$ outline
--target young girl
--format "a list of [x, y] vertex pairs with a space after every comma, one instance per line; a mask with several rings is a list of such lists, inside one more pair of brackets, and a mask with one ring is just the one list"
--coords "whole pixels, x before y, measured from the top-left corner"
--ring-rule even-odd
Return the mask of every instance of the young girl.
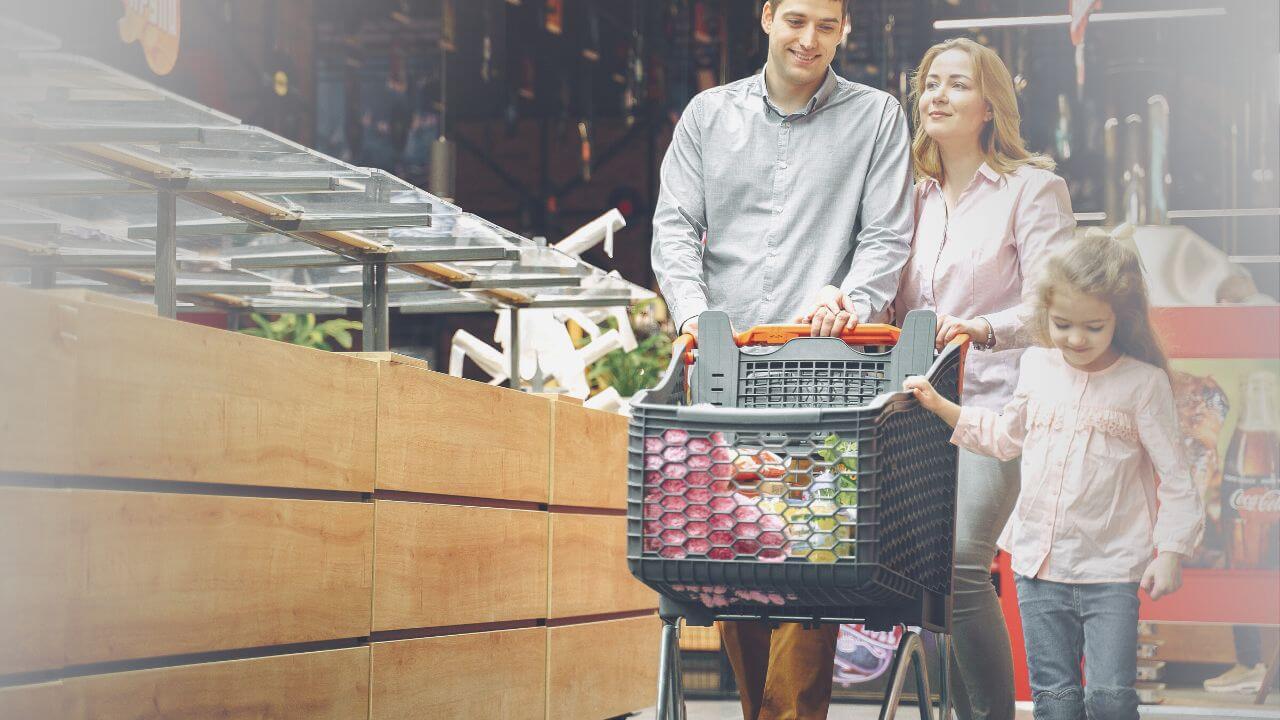
[[922, 405], [956, 428], [952, 441], [962, 447], [1007, 460], [1021, 454], [1022, 484], [1016, 507], [998, 545], [1012, 555], [1037, 719], [1137, 719], [1136, 665], [1139, 586], [1156, 600], [1181, 586], [1180, 561], [1198, 545], [1203, 531], [1203, 509], [1184, 460], [1166, 360], [1149, 323], [1146, 291], [1137, 255], [1106, 236], [1075, 241], [1046, 261], [1037, 289], [1033, 327], [1042, 345], [1023, 354], [1015, 396], [1000, 414], [977, 406], [961, 408], [938, 395], [929, 382], [915, 376], [904, 383]]

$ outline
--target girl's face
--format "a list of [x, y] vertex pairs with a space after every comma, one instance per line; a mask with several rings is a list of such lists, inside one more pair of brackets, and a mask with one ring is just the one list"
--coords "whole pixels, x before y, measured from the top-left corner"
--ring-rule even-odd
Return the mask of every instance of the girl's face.
[[954, 48], [937, 55], [929, 66], [919, 100], [918, 109], [924, 131], [939, 144], [978, 142], [985, 125], [992, 120], [993, 115], [987, 100], [978, 92], [972, 61], [968, 53], [960, 49]]
[[1061, 350], [1067, 363], [1078, 370], [1089, 372], [1106, 369], [1120, 356], [1112, 346], [1116, 325], [1116, 318], [1112, 308], [1107, 302], [1078, 292], [1070, 288], [1062, 288], [1055, 291], [1048, 307], [1049, 335], [1055, 346]]

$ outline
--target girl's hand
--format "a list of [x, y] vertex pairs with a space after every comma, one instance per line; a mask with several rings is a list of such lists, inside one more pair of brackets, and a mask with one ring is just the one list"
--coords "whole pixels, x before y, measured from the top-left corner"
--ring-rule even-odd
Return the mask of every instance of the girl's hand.
[[936, 340], [936, 348], [940, 350], [954, 339], [958, 334], [967, 334], [973, 343], [980, 346], [985, 344], [991, 332], [991, 325], [984, 318], [964, 319], [948, 315], [939, 316]]
[[1182, 585], [1181, 568], [1181, 555], [1173, 552], [1160, 552], [1154, 560], [1147, 566], [1140, 583], [1140, 587], [1147, 591], [1152, 600], [1157, 600], [1162, 597], [1178, 590]]
[[853, 330], [861, 320], [857, 316], [852, 300], [836, 286], [826, 285], [818, 293], [813, 308], [807, 312], [794, 318], [795, 322], [809, 324], [812, 336], [826, 336], [839, 337], [845, 329]]
[[961, 413], [960, 407], [939, 394], [929, 381], [920, 376], [910, 376], [904, 380], [904, 390], [910, 392], [925, 409], [937, 415], [950, 426], [954, 428], [959, 421]]
[[919, 402], [921, 406], [930, 411], [936, 413], [946, 401], [935, 389], [928, 380], [920, 376], [910, 376], [904, 380], [904, 390], [911, 392]]

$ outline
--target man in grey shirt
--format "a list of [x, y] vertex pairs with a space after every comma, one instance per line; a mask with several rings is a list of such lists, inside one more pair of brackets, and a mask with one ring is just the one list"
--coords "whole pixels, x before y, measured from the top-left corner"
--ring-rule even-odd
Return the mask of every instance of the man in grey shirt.
[[[841, 0], [783, 0], [774, 13], [766, 1], [762, 19], [770, 36], [769, 58], [763, 73], [698, 94], [682, 114], [662, 165], [660, 193], [653, 222], [652, 263], [664, 296], [679, 328], [707, 308], [724, 310], [737, 331], [759, 324], [791, 321], [821, 307], [848, 311], [854, 323], [876, 320], [892, 301], [909, 251], [913, 225], [908, 125], [898, 102], [888, 94], [838, 77], [828, 66], [843, 31], [838, 20], [827, 31], [813, 25], [839, 15]], [[783, 45], [771, 25], [794, 39]]]
[[[839, 78], [829, 65], [848, 27], [847, 0], [765, 0], [760, 24], [769, 36], [768, 58], [763, 73], [697, 94], [682, 115], [662, 165], [660, 194], [655, 212], [651, 263], [678, 329], [696, 334], [697, 316], [707, 308], [726, 311], [736, 331], [756, 325], [802, 320], [810, 322], [813, 334], [838, 335], [843, 328], [883, 317], [897, 290], [900, 272], [909, 255], [913, 224], [908, 127], [899, 103], [889, 94]], [[830, 699], [837, 625], [808, 630], [787, 623], [772, 631], [764, 623], [718, 623], [738, 684], [746, 720], [825, 718]]]

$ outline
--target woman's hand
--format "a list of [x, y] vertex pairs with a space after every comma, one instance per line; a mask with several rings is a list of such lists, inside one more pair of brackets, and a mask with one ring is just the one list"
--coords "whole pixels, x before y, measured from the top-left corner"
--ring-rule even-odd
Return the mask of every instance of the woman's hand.
[[1182, 557], [1179, 553], [1161, 551], [1157, 556], [1147, 567], [1140, 582], [1140, 587], [1146, 590], [1152, 600], [1157, 600], [1162, 597], [1178, 590], [1182, 585], [1181, 564]]
[[838, 337], [846, 330], [853, 330], [860, 323], [851, 299], [837, 287], [828, 284], [819, 291], [813, 307], [810, 311], [795, 318], [795, 322], [809, 324], [811, 336], [831, 336]]
[[938, 327], [936, 339], [936, 348], [940, 350], [954, 339], [958, 334], [967, 334], [975, 345], [984, 345], [991, 332], [991, 326], [985, 318], [964, 319], [948, 315], [941, 315], [938, 320]]

